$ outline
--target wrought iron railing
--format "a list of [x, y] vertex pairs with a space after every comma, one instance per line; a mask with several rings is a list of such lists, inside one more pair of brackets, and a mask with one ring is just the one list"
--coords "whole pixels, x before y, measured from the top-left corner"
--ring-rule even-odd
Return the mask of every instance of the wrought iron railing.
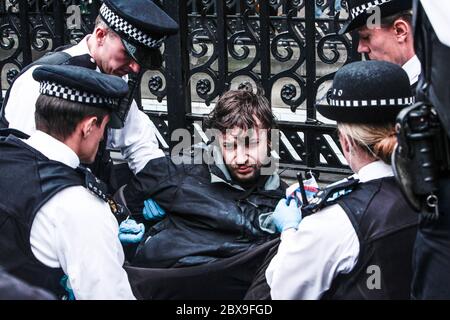
[[[335, 0], [196, 0], [184, 1], [166, 0], [161, 3], [166, 10], [180, 25], [180, 34], [166, 39], [164, 47], [165, 64], [160, 70], [147, 72], [143, 79], [141, 96], [161, 104], [164, 111], [145, 109], [149, 117], [153, 120], [165, 142], [161, 146], [172, 146], [177, 142], [169, 140], [171, 132], [178, 128], [190, 128], [195, 136], [200, 126], [194, 126], [195, 121], [201, 122], [202, 115], [194, 113], [193, 101], [210, 107], [224, 91], [249, 83], [262, 88], [274, 107], [282, 113], [282, 119], [278, 122], [283, 135], [279, 153], [281, 165], [293, 168], [310, 168], [319, 171], [342, 173], [349, 170], [340, 156], [334, 125], [318, 121], [314, 105], [317, 99], [323, 99], [327, 88], [337, 69], [348, 62], [360, 58], [350, 37], [337, 35], [336, 31], [341, 27], [347, 16], [345, 1]], [[46, 52], [64, 44], [75, 43], [92, 30], [94, 21], [101, 4], [101, 0], [1, 0], [0, 5], [0, 68], [1, 74], [0, 89], [6, 89], [19, 70]]]

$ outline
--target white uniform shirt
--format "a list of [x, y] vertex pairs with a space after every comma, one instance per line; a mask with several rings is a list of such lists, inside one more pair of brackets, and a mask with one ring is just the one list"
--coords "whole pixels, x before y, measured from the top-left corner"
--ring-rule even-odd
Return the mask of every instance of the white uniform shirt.
[[[36, 215], [31, 228], [30, 239], [32, 251], [35, 257], [46, 266], [54, 268], [61, 267], [68, 277], [76, 299], [134, 299], [126, 272], [122, 267], [124, 262], [124, 253], [118, 237], [118, 224], [107, 203], [101, 200], [82, 186], [76, 186], [67, 188], [59, 192], [43, 205]], [[31, 137], [23, 141], [50, 159], [61, 162], [73, 168], [79, 166], [79, 159], [72, 149], [43, 132], [36, 131]]]
[[[123, 128], [121, 129], [108, 129], [107, 147], [119, 149], [124, 157], [127, 161], [131, 170], [136, 174], [143, 169], [149, 160], [164, 156], [164, 152], [159, 147], [156, 135], [155, 133], [157, 129], [147, 116], [139, 110], [135, 101], [133, 101]], [[5, 112], [5, 116], [10, 128], [17, 129], [29, 135], [36, 131], [34, 116], [36, 99], [39, 97], [39, 83], [32, 78], [32, 73], [36, 66], [28, 70], [15, 81], [11, 90]], [[90, 54], [87, 43], [88, 35], [78, 44], [64, 51], [72, 56], [76, 56]], [[98, 66], [96, 71], [100, 72]]]
[[[304, 218], [299, 225], [298, 230], [289, 229], [282, 233], [280, 246], [277, 253], [266, 270], [266, 278], [271, 290], [271, 299], [319, 299], [331, 286], [333, 279], [342, 273], [349, 273], [356, 265], [359, 253], [359, 242], [358, 237], [346, 213], [337, 203], [321, 210], [314, 214]], [[362, 183], [372, 180], [393, 175], [392, 168], [381, 161], [377, 161], [364, 166], [358, 173], [358, 177]]]
[[410, 85], [411, 85], [415, 84], [418, 80], [421, 72], [421, 65], [420, 61], [416, 55], [414, 55], [411, 59], [406, 62], [402, 67], [408, 75], [410, 81]]

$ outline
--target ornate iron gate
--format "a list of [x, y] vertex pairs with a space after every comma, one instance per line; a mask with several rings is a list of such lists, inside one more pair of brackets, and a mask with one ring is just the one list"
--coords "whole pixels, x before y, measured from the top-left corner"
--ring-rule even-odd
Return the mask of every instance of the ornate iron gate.
[[[179, 35], [166, 39], [164, 47], [165, 66], [157, 71], [147, 72], [141, 84], [143, 101], [156, 100], [164, 107], [146, 107], [145, 111], [158, 128], [163, 147], [172, 146], [176, 141], [170, 142], [170, 133], [179, 128], [189, 128], [198, 138], [202, 117], [192, 105], [201, 105], [206, 112], [224, 90], [244, 85], [260, 86], [282, 116], [278, 124], [282, 134], [279, 152], [281, 166], [292, 168], [310, 168], [322, 172], [345, 173], [349, 171], [339, 152], [334, 125], [318, 121], [314, 106], [315, 100], [324, 98], [327, 86], [338, 68], [354, 59], [360, 59], [350, 38], [335, 34], [345, 20], [347, 13], [344, 0], [196, 0], [185, 1], [164, 0], [162, 4], [166, 10], [180, 25]], [[20, 69], [46, 52], [64, 44], [75, 43], [92, 30], [94, 21], [101, 4], [101, 0], [0, 0], [0, 68], [1, 74], [0, 89], [4, 90]]]

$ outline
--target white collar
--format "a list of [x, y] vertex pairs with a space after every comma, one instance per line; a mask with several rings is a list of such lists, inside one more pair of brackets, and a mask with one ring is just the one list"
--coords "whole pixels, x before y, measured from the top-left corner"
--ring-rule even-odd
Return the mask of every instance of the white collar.
[[418, 80], [421, 72], [421, 65], [420, 61], [416, 55], [414, 55], [411, 59], [406, 62], [402, 67], [406, 72], [408, 75], [410, 82], [411, 85], [415, 84]]
[[[89, 48], [87, 42], [89, 38], [92, 35], [88, 34], [77, 44], [63, 51], [73, 57], [78, 56], [89, 54], [91, 57], [90, 59], [92, 63], [96, 63], [89, 50]], [[98, 66], [97, 65], [96, 70], [96, 71], [100, 72], [100, 70]]]
[[87, 54], [91, 55], [89, 49], [87, 42], [88, 38], [92, 35], [88, 34], [77, 44], [65, 50], [64, 51], [73, 57]]
[[361, 168], [357, 174], [357, 176], [362, 183], [372, 180], [393, 176], [393, 171], [391, 166], [387, 164], [380, 160], [373, 162]]
[[37, 150], [43, 154], [51, 160], [57, 161], [62, 163], [75, 169], [80, 165], [80, 161], [76, 153], [68, 146], [47, 134], [38, 130], [32, 134], [29, 138], [23, 141], [33, 148]]

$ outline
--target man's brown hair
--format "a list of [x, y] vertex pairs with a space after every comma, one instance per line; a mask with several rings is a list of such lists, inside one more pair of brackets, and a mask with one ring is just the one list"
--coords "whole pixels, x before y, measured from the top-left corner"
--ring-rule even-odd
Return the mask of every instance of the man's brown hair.
[[223, 133], [228, 129], [236, 127], [246, 130], [254, 128], [270, 129], [275, 127], [275, 118], [272, 112], [271, 107], [267, 99], [259, 92], [255, 94], [251, 91], [245, 90], [231, 90], [224, 93], [219, 99], [215, 107], [204, 122], [206, 128], [216, 129]]

